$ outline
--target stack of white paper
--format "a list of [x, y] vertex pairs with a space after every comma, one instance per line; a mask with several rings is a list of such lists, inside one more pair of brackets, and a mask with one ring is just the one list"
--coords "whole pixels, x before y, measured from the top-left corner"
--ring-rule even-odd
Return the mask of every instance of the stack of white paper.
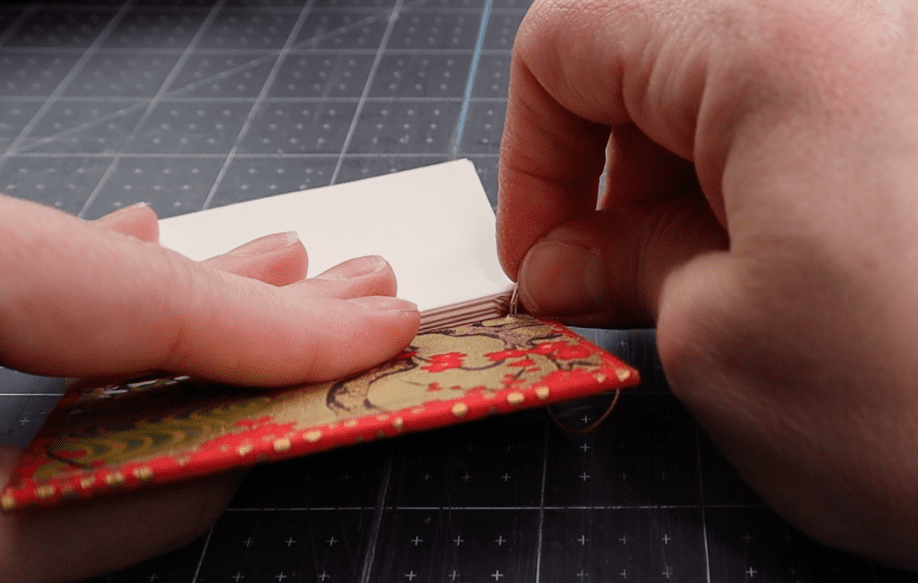
[[391, 263], [398, 280], [398, 296], [417, 303], [422, 313], [422, 331], [506, 314], [512, 283], [503, 272], [497, 259], [494, 215], [471, 161], [460, 160], [379, 177], [245, 202], [160, 220], [160, 239], [162, 244], [198, 261], [217, 255], [264, 235], [295, 230], [309, 253], [309, 273], [315, 275], [347, 259], [365, 255], [381, 255]]

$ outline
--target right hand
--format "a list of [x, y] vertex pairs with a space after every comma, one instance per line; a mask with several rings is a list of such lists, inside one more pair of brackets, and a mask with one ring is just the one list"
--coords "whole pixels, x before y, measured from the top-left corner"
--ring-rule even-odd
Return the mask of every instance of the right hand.
[[[816, 539], [890, 563], [918, 569], [918, 48], [918, 5], [897, 0], [828, 1], [602, 0], [538, 0], [523, 21], [514, 47], [507, 117], [501, 149], [498, 229], [501, 258], [508, 275], [520, 282], [522, 303], [532, 311], [584, 326], [656, 324], [659, 355], [671, 387], [765, 500]], [[604, 167], [608, 170], [607, 186], [597, 208], [597, 184]]]

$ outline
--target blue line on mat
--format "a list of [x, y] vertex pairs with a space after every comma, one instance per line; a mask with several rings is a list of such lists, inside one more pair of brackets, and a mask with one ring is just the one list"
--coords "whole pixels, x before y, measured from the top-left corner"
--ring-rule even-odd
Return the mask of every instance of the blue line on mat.
[[475, 77], [483, 45], [484, 38], [487, 25], [492, 6], [493, 0], [486, 0], [483, 11], [477, 40], [473, 55], [461, 110], [458, 118], [456, 138], [453, 149], [452, 156], [454, 159], [458, 154], [458, 150], [463, 134], [465, 122], [469, 107]]

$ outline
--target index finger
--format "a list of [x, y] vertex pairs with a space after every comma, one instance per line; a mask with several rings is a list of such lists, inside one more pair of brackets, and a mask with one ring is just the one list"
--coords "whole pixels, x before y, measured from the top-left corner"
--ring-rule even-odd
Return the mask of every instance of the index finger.
[[[536, 3], [527, 14], [517, 34], [511, 67], [507, 112], [502, 140], [499, 172], [498, 247], [503, 267], [514, 280], [527, 250], [553, 227], [595, 209], [599, 178], [605, 164], [605, 149], [613, 122], [623, 122], [627, 115], [614, 79], [597, 79], [591, 68], [596, 58], [591, 47], [581, 44], [581, 34], [587, 26], [576, 9], [562, 11], [557, 4]], [[589, 96], [584, 90], [602, 93], [602, 109], [597, 95]], [[585, 79], [604, 87], [583, 87]], [[572, 94], [576, 86], [579, 95]]]
[[515, 57], [511, 71], [509, 100], [501, 146], [497, 216], [498, 251], [504, 269], [512, 279], [516, 279], [520, 264], [526, 252], [534, 243], [555, 226], [595, 209], [599, 179], [605, 163], [604, 145], [608, 139], [609, 129], [605, 126], [590, 122], [574, 114], [555, 99], [538, 81], [521, 58]]
[[[679, 19], [663, 11], [671, 2], [536, 2], [520, 26], [514, 47], [506, 120], [501, 149], [498, 216], [499, 253], [505, 269], [514, 279], [527, 250], [552, 228], [595, 209], [599, 179], [605, 163], [611, 127], [634, 123], [652, 140], [680, 157], [692, 159], [693, 138], [704, 72], [692, 68], [696, 60], [684, 53], [700, 45], [677, 30]], [[669, 5], [669, 13], [679, 12]]]

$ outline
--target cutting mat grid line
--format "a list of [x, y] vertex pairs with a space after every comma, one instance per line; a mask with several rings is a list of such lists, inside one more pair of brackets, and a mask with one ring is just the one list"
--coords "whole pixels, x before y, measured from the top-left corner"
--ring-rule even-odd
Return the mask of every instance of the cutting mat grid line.
[[306, 17], [313, 5], [313, 1], [309, 1], [300, 11], [288, 35], [283, 47], [278, 53], [251, 108], [217, 176], [211, 189], [202, 205], [202, 209], [208, 208], [214, 196], [226, 173], [228, 167], [239, 150], [240, 142], [246, 134], [251, 125], [260, 106], [267, 97], [268, 91], [277, 75], [280, 67], [294, 43], [297, 35], [304, 25]]
[[404, 8], [404, 0], [396, 0], [395, 6], [387, 16], [386, 25], [381, 37], [379, 46], [371, 63], [362, 87], [359, 100], [356, 105], [355, 110], [347, 129], [340, 151], [340, 155], [333, 170], [329, 181], [332, 185], [338, 181], [343, 162], [343, 157], [351, 146], [355, 133], [374, 79], [378, 71], [384, 53], [389, 43], [394, 28], [398, 20], [400, 11]]
[[[375, 54], [378, 48], [342, 48], [304, 47], [292, 46], [288, 52], [292, 55], [314, 55], [318, 56], [335, 55], [360, 55]], [[25, 47], [2, 47], [4, 55], [14, 56], [35, 55], [79, 56], [85, 54], [85, 49]], [[268, 57], [278, 54], [276, 50], [251, 48], [243, 49], [213, 49], [199, 46], [193, 52], [203, 56], [246, 56], [255, 58]], [[408, 55], [430, 56], [471, 54], [475, 52], [475, 48], [413, 48], [402, 47], [388, 49], [387, 52]], [[136, 55], [136, 49], [110, 48], [98, 48], [93, 53], [102, 57], [119, 57]], [[144, 49], [150, 55], [161, 56], [180, 55], [185, 49], [154, 49]], [[482, 47], [481, 55], [509, 55], [512, 49], [508, 46], [504, 48], [494, 48]], [[25, 95], [22, 99], [40, 99], [37, 97]], [[63, 96], [63, 98], [75, 99], [75, 96]], [[498, 14], [496, 9], [491, 13]]]
[[[513, 39], [529, 0], [323, 0], [107, 2], [92, 5], [37, 2], [0, 6], [0, 190], [92, 219], [142, 199], [163, 216], [468, 157], [474, 161], [492, 204], [496, 204], [497, 168]], [[580, 331], [641, 369], [643, 385], [624, 394], [614, 415], [594, 433], [580, 436], [562, 431], [539, 410], [255, 468], [209, 535], [171, 553], [99, 579], [94, 583], [143, 582], [408, 582], [731, 582], [914, 581], [918, 579], [818, 545], [778, 518], [741, 479], [669, 390], [657, 356], [652, 331]], [[0, 367], [0, 442], [25, 445], [64, 390], [63, 380], [32, 376]], [[603, 413], [610, 395], [556, 407], [563, 425], [582, 428]]]
[[[125, 137], [124, 144], [129, 143], [145, 123], [154, 113], [158, 104], [165, 96], [169, 87], [178, 74], [182, 67], [189, 59], [195, 47], [200, 44], [206, 32], [213, 24], [225, 3], [225, 0], [218, 0], [206, 14], [185, 48], [169, 71], [158, 89], [149, 102], [143, 104], [145, 107], [134, 127]], [[86, 213], [114, 172], [118, 162], [123, 145], [115, 155], [111, 164], [102, 176], [80, 211], [77, 216], [85, 217]]]

